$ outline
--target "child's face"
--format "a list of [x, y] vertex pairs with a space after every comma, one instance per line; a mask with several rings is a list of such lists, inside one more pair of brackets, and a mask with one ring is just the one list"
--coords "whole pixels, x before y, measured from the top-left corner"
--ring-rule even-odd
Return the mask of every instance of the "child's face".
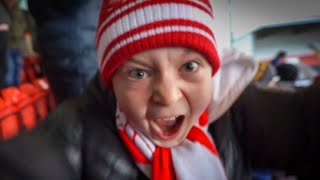
[[185, 139], [191, 128], [208, 105], [210, 101], [212, 90], [211, 79], [212, 68], [204, 56], [194, 51], [185, 48], [175, 47], [163, 48], [145, 51], [134, 56], [120, 67], [118, 69], [112, 78], [112, 84], [120, 110], [125, 114], [133, 126], [149, 138], [154, 144], [164, 147], [170, 147], [178, 145]]

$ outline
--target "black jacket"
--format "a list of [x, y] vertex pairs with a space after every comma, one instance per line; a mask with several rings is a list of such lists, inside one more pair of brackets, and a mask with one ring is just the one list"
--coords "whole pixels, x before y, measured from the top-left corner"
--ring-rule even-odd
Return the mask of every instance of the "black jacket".
[[[0, 179], [30, 179], [34, 180], [53, 179], [87, 179], [92, 180], [121, 179], [147, 179], [136, 166], [121, 141], [116, 129], [114, 121], [115, 105], [114, 96], [101, 85], [100, 79], [96, 77], [84, 95], [77, 99], [68, 101], [59, 106], [56, 111], [50, 114], [49, 118], [39, 125], [34, 131], [25, 133], [4, 143], [0, 144]], [[230, 110], [220, 119], [210, 126], [210, 132], [214, 138], [224, 164], [229, 179], [240, 180], [250, 179], [250, 173], [253, 168], [272, 168], [284, 170], [296, 174], [305, 179], [311, 177], [319, 176], [316, 169], [318, 160], [319, 144], [316, 138], [320, 137], [316, 128], [317, 122], [309, 123], [320, 117], [316, 107], [308, 104], [308, 109], [301, 109], [302, 99], [308, 99], [307, 95], [312, 97], [319, 105], [320, 99], [316, 89], [303, 92], [290, 94], [266, 91], [258, 89], [254, 86], [249, 86]], [[304, 111], [313, 112], [314, 117], [301, 116]], [[270, 96], [276, 99], [277, 103], [272, 102]], [[282, 109], [291, 110], [286, 113]], [[269, 107], [271, 102], [274, 108]]]

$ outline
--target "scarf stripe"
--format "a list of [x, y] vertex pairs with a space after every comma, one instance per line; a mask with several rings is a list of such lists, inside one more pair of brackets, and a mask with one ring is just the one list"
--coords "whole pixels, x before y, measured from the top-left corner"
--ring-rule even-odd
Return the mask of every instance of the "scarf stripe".
[[145, 156], [138, 148], [129, 137], [125, 132], [126, 131], [119, 131], [121, 137], [128, 150], [131, 154], [131, 155], [133, 158], [135, 162], [144, 163], [150, 163], [149, 158], [148, 160]]
[[188, 139], [194, 142], [198, 142], [208, 148], [214, 155], [218, 156], [218, 153], [215, 146], [210, 141], [206, 136], [204, 132], [198, 128], [194, 126], [190, 131], [189, 135], [188, 133], [187, 139]]
[[172, 161], [171, 152], [169, 148], [156, 148], [156, 150], [154, 156], [152, 167], [152, 180], [175, 180], [176, 178], [174, 168]]

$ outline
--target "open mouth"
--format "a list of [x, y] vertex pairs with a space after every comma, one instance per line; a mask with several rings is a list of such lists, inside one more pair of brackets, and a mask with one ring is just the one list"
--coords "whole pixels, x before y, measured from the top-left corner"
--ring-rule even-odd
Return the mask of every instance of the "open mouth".
[[174, 116], [166, 118], [161, 118], [157, 119], [154, 121], [157, 127], [155, 128], [158, 135], [161, 139], [165, 139], [165, 140], [173, 138], [177, 135], [184, 120], [184, 116], [182, 115], [178, 116]]

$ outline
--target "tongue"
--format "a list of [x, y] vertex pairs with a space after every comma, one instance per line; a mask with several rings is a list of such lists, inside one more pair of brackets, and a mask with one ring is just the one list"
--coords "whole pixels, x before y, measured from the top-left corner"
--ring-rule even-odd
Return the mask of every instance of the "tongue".
[[175, 127], [177, 126], [172, 126], [168, 127], [160, 126], [161, 129], [164, 135], [169, 136], [175, 133], [176, 128]]

